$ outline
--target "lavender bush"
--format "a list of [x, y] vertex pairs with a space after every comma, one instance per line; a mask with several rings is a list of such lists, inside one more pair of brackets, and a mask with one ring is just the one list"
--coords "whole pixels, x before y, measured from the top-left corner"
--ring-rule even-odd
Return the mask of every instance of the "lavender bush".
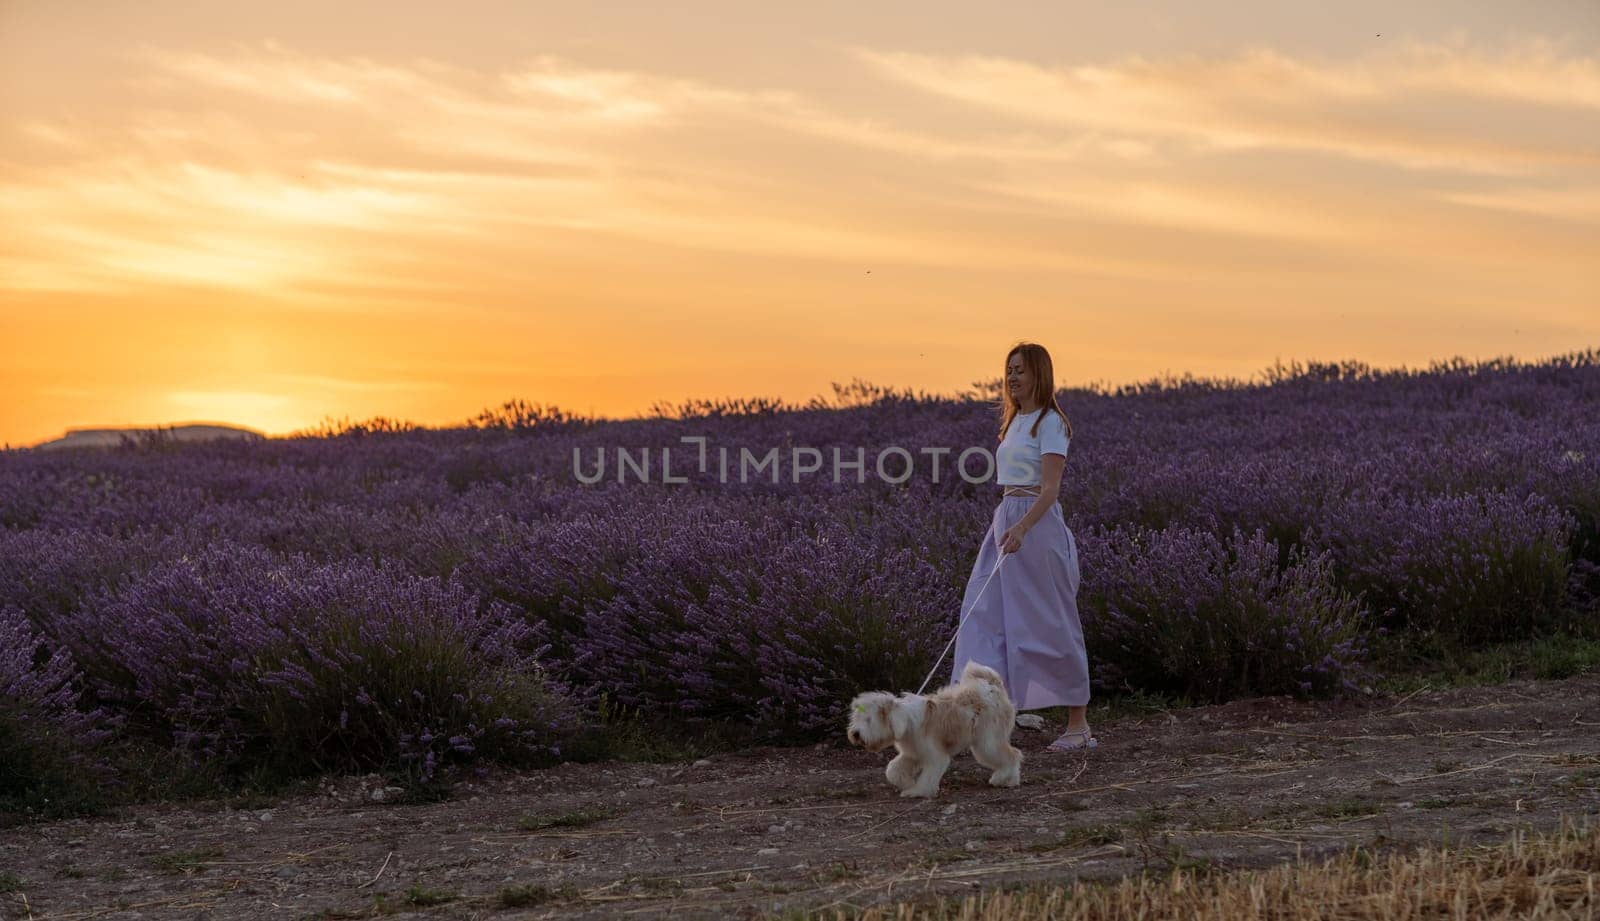
[[1529, 636], [1560, 618], [1568, 581], [1571, 517], [1537, 495], [1521, 498], [1502, 492], [1435, 496], [1413, 499], [1374, 492], [1354, 497], [1326, 514], [1317, 527], [1313, 543], [1327, 548], [1336, 560], [1343, 584], [1358, 592], [1390, 628], [1417, 633], [1438, 633], [1471, 644]]
[[1158, 531], [1135, 529], [1090, 532], [1080, 542], [1085, 581], [1080, 607], [1091, 659], [1101, 686], [1164, 692], [1206, 700], [1223, 700], [1250, 693], [1323, 694], [1352, 689], [1367, 676], [1362, 666], [1366, 623], [1360, 604], [1335, 585], [1327, 558], [1293, 555], [1287, 566], [1279, 567], [1279, 547], [1258, 531], [1247, 536], [1236, 530], [1226, 540], [1210, 532], [1176, 528]]
[[839, 704], [864, 687], [914, 687], [941, 647], [940, 629], [930, 629], [924, 614], [960, 603], [934, 567], [908, 549], [887, 550], [835, 526], [816, 535], [784, 535], [777, 527], [704, 521], [698, 534], [686, 535], [631, 562], [617, 593], [589, 611], [575, 660], [598, 685], [612, 690], [623, 704], [703, 720], [737, 721], [770, 736], [807, 736], [835, 724]]
[[100, 751], [115, 729], [115, 719], [103, 710], [80, 710], [81, 676], [69, 654], [48, 644], [16, 606], [0, 606], [0, 803], [51, 813], [50, 799], [71, 796], [90, 800], [97, 799], [97, 785], [113, 779]]
[[559, 756], [559, 740], [573, 728], [574, 715], [537, 661], [537, 631], [502, 605], [484, 604], [460, 584], [357, 561], [316, 565], [301, 557], [279, 558], [259, 548], [223, 546], [161, 565], [86, 604], [78, 617], [58, 628], [59, 639], [82, 664], [99, 696], [126, 712], [139, 728], [222, 765], [269, 765], [284, 772], [374, 768], [401, 762], [416, 766], [420, 777], [429, 778], [439, 764], [472, 756], [536, 762]]

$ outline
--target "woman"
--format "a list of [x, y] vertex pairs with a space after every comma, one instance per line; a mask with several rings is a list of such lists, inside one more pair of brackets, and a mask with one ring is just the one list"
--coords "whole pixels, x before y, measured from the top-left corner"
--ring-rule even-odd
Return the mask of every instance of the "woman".
[[[959, 675], [969, 660], [987, 665], [1002, 675], [1019, 712], [1065, 705], [1070, 712], [1066, 731], [1047, 748], [1052, 752], [1097, 747], [1085, 717], [1089, 694], [1087, 657], [1075, 600], [1081, 576], [1075, 538], [1065, 523], [1057, 497], [1072, 427], [1054, 398], [1053, 366], [1048, 352], [1040, 345], [1023, 342], [1007, 354], [1000, 441], [996, 454], [998, 481], [1004, 488], [967, 586], [962, 610], [970, 613], [957, 635], [953, 674]], [[1001, 553], [1013, 555], [995, 571]], [[982, 590], [992, 573], [994, 584]]]

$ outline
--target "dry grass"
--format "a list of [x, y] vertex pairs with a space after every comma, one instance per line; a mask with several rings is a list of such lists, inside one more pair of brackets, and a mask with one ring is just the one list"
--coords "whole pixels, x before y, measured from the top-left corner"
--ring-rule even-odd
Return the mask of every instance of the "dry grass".
[[863, 910], [834, 910], [815, 917], [867, 921], [1126, 921], [1133, 919], [1178, 918], [1217, 921], [1290, 918], [1347, 921], [1358, 919], [1496, 918], [1539, 919], [1600, 918], [1600, 830], [1585, 819], [1581, 825], [1568, 820], [1546, 836], [1518, 834], [1499, 846], [1380, 854], [1358, 849], [1321, 864], [1289, 864], [1270, 869], [1203, 874], [1177, 872], [1162, 876], [1131, 877], [1115, 883], [1082, 883], [990, 892], [938, 903], [912, 902]]

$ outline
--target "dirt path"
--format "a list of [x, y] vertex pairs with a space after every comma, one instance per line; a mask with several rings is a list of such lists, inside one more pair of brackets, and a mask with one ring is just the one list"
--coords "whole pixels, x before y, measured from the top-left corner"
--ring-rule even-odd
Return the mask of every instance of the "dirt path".
[[1501, 840], [1516, 827], [1551, 828], [1561, 815], [1600, 813], [1600, 673], [1566, 680], [1420, 693], [1404, 699], [1334, 706], [1265, 698], [1096, 726], [1101, 749], [1065, 757], [1044, 753], [1049, 734], [1018, 731], [1015, 741], [1027, 754], [1022, 788], [995, 791], [968, 756], [956, 761], [936, 801], [898, 799], [881, 776], [886, 757], [835, 746], [744, 751], [684, 765], [570, 764], [543, 772], [501, 773], [459, 788], [450, 802], [407, 806], [375, 802], [361, 778], [339, 778], [321, 793], [244, 810], [213, 804], [139, 807], [110, 820], [75, 820], [0, 832], [0, 870], [20, 879], [20, 889], [0, 895], [0, 918], [292, 918], [432, 915], [436, 917], [749, 917], [788, 908], [863, 904], [930, 893], [957, 893], [1025, 879], [1102, 878], [1177, 864], [1260, 865], [1359, 846], [1396, 846], [1425, 841]]

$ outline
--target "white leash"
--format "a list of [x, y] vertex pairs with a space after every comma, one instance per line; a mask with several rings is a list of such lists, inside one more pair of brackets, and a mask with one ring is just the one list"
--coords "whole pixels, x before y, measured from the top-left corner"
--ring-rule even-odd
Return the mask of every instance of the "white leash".
[[957, 630], [941, 653], [933, 668], [917, 691], [917, 695], [921, 695], [953, 645], [965, 621], [976, 607], [979, 600], [998, 571], [1003, 562], [1009, 554], [1002, 549], [994, 567], [958, 624]]

